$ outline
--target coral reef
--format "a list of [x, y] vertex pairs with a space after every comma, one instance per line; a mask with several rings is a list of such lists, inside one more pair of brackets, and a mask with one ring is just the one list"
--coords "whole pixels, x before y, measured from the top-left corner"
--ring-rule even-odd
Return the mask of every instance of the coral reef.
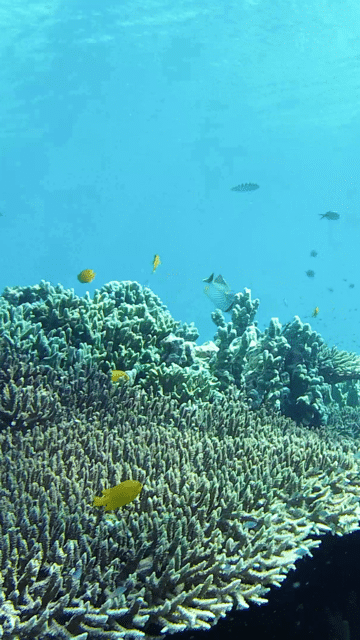
[[158, 393], [169, 393], [181, 401], [209, 398], [217, 388], [218, 382], [202, 359], [197, 357], [195, 341], [199, 335], [195, 326], [175, 321], [156, 295], [136, 282], [111, 282], [95, 292], [93, 301], [88, 295], [80, 299], [72, 290], [66, 290], [59, 285], [55, 287], [43, 281], [38, 286], [6, 288], [0, 300], [0, 336], [20, 352], [31, 352], [33, 364], [52, 367], [66, 372], [68, 368], [84, 361], [91, 363], [110, 375], [111, 370], [118, 369], [125, 371], [133, 383]]
[[[321, 336], [297, 318], [283, 327], [275, 317], [263, 333], [257, 328], [255, 317], [260, 301], [252, 300], [250, 290], [236, 294], [230, 322], [226, 322], [220, 310], [213, 311], [212, 318], [218, 328], [212, 344], [196, 345], [198, 333], [194, 326], [176, 322], [155, 294], [135, 282], [112, 282], [96, 292], [92, 301], [88, 295], [81, 299], [71, 291], [42, 282], [38, 286], [7, 288], [0, 300], [0, 346], [7, 359], [3, 366], [4, 373], [0, 393], [0, 416], [7, 425], [10, 421], [16, 426], [16, 413], [22, 425], [27, 426], [37, 415], [54, 416], [58, 407], [57, 391], [50, 379], [57, 375], [59, 387], [64, 385], [60, 372], [66, 377], [70, 368], [79, 367], [84, 363], [105, 373], [110, 377], [113, 370], [122, 370], [130, 385], [138, 384], [147, 391], [171, 396], [181, 402], [213, 399], [233, 385], [245, 391], [253, 409], [265, 406], [278, 410], [300, 423], [315, 426], [326, 424], [336, 401], [345, 404], [340, 384], [360, 379], [360, 357], [326, 346]], [[22, 357], [19, 371], [13, 371], [9, 358], [9, 350]], [[348, 392], [347, 404], [359, 402], [354, 386]]]
[[[283, 327], [276, 318], [263, 333], [256, 325], [257, 300], [252, 301], [249, 290], [237, 295], [229, 324], [218, 310], [212, 316], [218, 327], [214, 342], [196, 346], [196, 327], [176, 322], [152, 291], [132, 282], [111, 283], [95, 293], [94, 300], [43, 282], [39, 286], [6, 289], [0, 303], [0, 636], [6, 639], [48, 638], [85, 640], [151, 637], [180, 630], [210, 628], [231, 609], [264, 602], [271, 585], [279, 586], [298, 559], [320, 543], [319, 537], [326, 532], [342, 535], [359, 528], [360, 498], [357, 414], [359, 361], [355, 355], [328, 349], [320, 336], [298, 318]], [[137, 499], [110, 513], [93, 504], [95, 497], [127, 480], [144, 485]], [[316, 431], [301, 427], [272, 409], [279, 409], [300, 423], [330, 425]], [[111, 371], [125, 372], [122, 383], [112, 383]]]
[[[328, 531], [341, 535], [357, 529], [360, 514], [358, 472], [355, 443], [301, 429], [280, 416], [249, 412], [244, 404], [229, 397], [214, 403], [180, 404], [165, 397], [149, 398], [142, 389], [123, 386], [107, 396], [102, 406], [62, 418], [58, 423], [35, 425], [24, 433], [7, 427], [0, 432], [1, 464], [0, 539], [1, 560], [0, 627], [3, 638], [73, 638], [91, 640], [97, 638], [135, 638], [180, 630], [208, 628], [234, 606], [242, 609], [252, 602], [262, 604], [271, 585], [280, 585], [295, 562], [319, 543], [318, 536]], [[95, 495], [129, 477], [144, 484], [139, 497], [112, 515], [91, 506]], [[98, 394], [105, 394], [98, 380]]]
[[[229, 385], [235, 385], [239, 390], [244, 388], [253, 409], [263, 406], [272, 407], [299, 423], [315, 426], [326, 424], [334, 407], [334, 402], [339, 402], [342, 394], [340, 382], [360, 380], [360, 357], [354, 354], [327, 347], [319, 334], [311, 329], [309, 323], [302, 323], [297, 315], [292, 322], [282, 326], [276, 317], [271, 320], [268, 328], [262, 333], [258, 328], [254, 319], [258, 305], [258, 300], [251, 302], [250, 292], [246, 289], [244, 294], [238, 294], [238, 301], [233, 308], [231, 321], [226, 323], [223, 315], [219, 309], [211, 315], [218, 328], [214, 341], [216, 348], [210, 360], [210, 369], [219, 380], [221, 390], [225, 390]], [[346, 403], [353, 404], [358, 403], [358, 393], [353, 386], [349, 388]]]

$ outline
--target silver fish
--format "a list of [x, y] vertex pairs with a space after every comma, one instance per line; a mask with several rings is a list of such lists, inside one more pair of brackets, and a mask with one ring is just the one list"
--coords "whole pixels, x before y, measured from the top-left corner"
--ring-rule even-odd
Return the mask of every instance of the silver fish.
[[235, 298], [236, 294], [230, 288], [224, 278], [219, 274], [215, 279], [213, 272], [209, 277], [203, 280], [206, 284], [203, 292], [208, 296], [218, 309], [227, 312], [231, 310], [235, 302]]

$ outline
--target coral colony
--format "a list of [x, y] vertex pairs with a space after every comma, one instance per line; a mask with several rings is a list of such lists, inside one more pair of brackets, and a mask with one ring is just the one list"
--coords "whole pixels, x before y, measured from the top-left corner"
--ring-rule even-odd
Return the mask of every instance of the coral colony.
[[0, 551], [0, 629], [2, 637], [45, 640], [52, 637], [82, 640], [143, 638], [188, 629], [208, 629], [235, 605], [238, 609], [265, 602], [270, 587], [280, 585], [297, 560], [320, 544], [321, 535], [329, 531], [341, 536], [357, 529], [360, 516], [359, 460], [353, 416], [359, 404], [360, 357], [327, 347], [319, 334], [298, 318], [283, 327], [275, 318], [264, 333], [257, 328], [255, 318], [259, 300], [252, 300], [249, 289], [236, 295], [228, 323], [219, 309], [211, 314], [218, 329], [213, 342], [197, 345], [197, 328], [175, 321], [156, 295], [134, 282], [113, 282], [96, 291], [93, 299], [41, 282], [39, 286], [7, 288], [0, 299], [0, 440], [1, 452]]

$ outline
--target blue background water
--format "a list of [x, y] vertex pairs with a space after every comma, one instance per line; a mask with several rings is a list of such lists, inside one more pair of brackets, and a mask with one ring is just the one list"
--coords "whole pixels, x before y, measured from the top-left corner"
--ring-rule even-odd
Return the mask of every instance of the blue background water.
[[[56, 1], [3, 0], [1, 4], [0, 127], [1, 146], [0, 223], [0, 286], [34, 284], [43, 279], [72, 288], [81, 296], [111, 280], [133, 279], [151, 287], [167, 305], [175, 318], [197, 324], [203, 341], [212, 337], [215, 329], [210, 317], [213, 306], [203, 293], [203, 279], [213, 272], [222, 274], [235, 291], [251, 288], [253, 297], [260, 297], [259, 324], [263, 328], [274, 315], [285, 323], [296, 314], [313, 325], [329, 343], [352, 350], [360, 351], [359, 253], [360, 245], [359, 127], [360, 7], [358, 0], [234, 0], [162, 0], [124, 1], [80, 0]], [[84, 268], [95, 269], [97, 276], [91, 285], [81, 285], [75, 276]], [[248, 181], [258, 183], [261, 189], [248, 193], [231, 192], [231, 187]], [[331, 209], [340, 212], [339, 221], [321, 220], [319, 215]], [[151, 263], [154, 253], [160, 254], [162, 264], [153, 275]], [[316, 319], [309, 318], [316, 305], [321, 311]], [[313, 280], [305, 275], [308, 268], [316, 271]], [[319, 251], [316, 258], [310, 257], [311, 249]]]

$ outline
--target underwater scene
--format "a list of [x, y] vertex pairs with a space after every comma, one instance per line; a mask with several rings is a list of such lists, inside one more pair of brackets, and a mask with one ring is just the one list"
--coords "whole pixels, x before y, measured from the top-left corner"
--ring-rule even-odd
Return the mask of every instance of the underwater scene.
[[171, 637], [175, 640], [266, 639], [273, 640], [360, 640], [360, 160], [360, 3], [352, 0], [5, 0], [1, 1], [0, 208], [0, 637], [5, 640], [148, 640]]

